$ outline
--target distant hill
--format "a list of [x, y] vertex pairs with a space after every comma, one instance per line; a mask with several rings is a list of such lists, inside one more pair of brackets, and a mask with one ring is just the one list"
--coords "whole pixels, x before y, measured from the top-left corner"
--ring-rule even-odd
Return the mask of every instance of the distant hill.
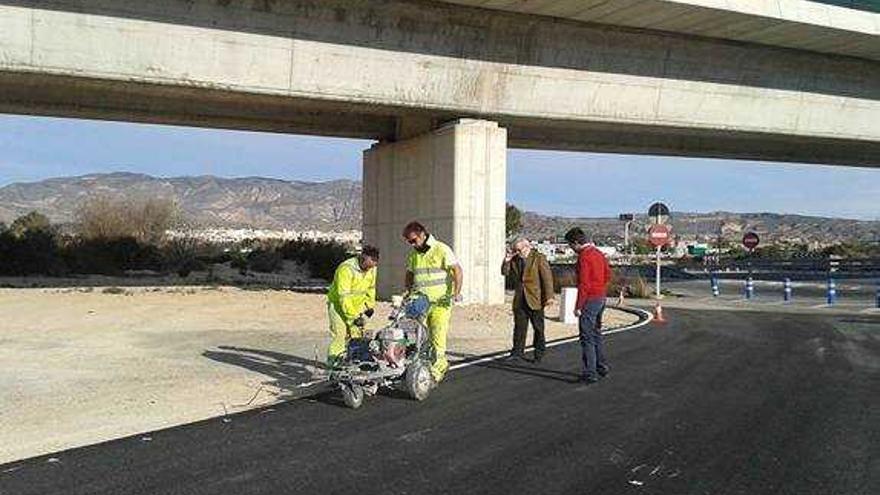
[[[339, 231], [361, 228], [361, 182], [346, 180], [319, 182], [289, 181], [255, 177], [227, 179], [210, 176], [162, 178], [130, 173], [112, 173], [51, 179], [32, 183], [17, 183], [0, 188], [0, 222], [7, 222], [34, 209], [46, 215], [55, 223], [72, 223], [77, 205], [91, 195], [165, 197], [175, 199], [190, 222], [200, 226]], [[728, 240], [738, 242], [744, 232], [754, 229], [762, 238], [762, 244], [783, 240], [821, 245], [850, 241], [872, 241], [880, 238], [880, 222], [767, 213], [673, 213], [671, 221], [675, 234], [681, 239], [703, 241], [717, 239], [719, 235]], [[623, 236], [623, 225], [615, 218], [567, 218], [526, 212], [523, 217], [525, 233], [534, 239], [553, 238], [574, 225], [582, 226], [601, 242], [619, 243]], [[644, 215], [638, 216], [631, 230], [633, 235], [643, 236], [648, 222]]]
[[196, 225], [220, 227], [244, 227], [337, 230], [359, 229], [361, 218], [361, 186], [359, 182], [347, 180], [320, 182], [289, 181], [255, 177], [227, 179], [210, 176], [159, 178], [134, 173], [113, 173], [49, 179], [33, 183], [16, 183], [0, 188], [0, 221], [7, 222], [34, 209], [48, 216], [53, 223], [68, 223], [73, 221], [77, 206], [90, 196], [99, 195], [114, 197], [129, 196], [172, 198], [176, 200], [187, 220]]

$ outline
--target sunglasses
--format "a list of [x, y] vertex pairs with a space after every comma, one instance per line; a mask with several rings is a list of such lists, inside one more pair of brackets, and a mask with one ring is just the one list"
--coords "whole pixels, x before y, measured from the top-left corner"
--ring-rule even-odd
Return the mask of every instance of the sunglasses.
[[418, 237], [409, 237], [411, 238], [406, 238], [406, 242], [411, 245], [415, 245], [418, 241]]

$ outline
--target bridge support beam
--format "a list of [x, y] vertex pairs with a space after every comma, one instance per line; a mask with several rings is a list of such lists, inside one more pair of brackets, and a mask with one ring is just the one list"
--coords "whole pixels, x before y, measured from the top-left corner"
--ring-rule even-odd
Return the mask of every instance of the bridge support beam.
[[466, 303], [495, 304], [504, 302], [504, 285], [500, 270], [505, 245], [505, 213], [507, 134], [505, 129], [490, 121], [462, 119], [422, 135], [391, 143], [379, 143], [364, 152], [363, 167], [363, 224], [364, 242], [378, 247], [382, 253], [377, 287], [380, 298], [387, 298], [403, 289], [406, 258], [410, 249], [401, 238], [402, 227], [411, 220], [419, 220], [439, 239], [450, 245], [458, 257], [464, 273], [463, 297]]

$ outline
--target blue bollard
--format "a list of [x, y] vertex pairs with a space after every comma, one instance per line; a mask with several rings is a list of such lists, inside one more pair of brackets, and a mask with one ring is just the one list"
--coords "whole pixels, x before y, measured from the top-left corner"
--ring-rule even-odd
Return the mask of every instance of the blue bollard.
[[752, 277], [748, 277], [746, 282], [745, 295], [746, 299], [751, 299], [754, 295], [754, 285]]
[[711, 279], [711, 288], [713, 297], [718, 297], [720, 293], [718, 281], [717, 276], [713, 275]]
[[784, 300], [785, 302], [789, 302], [791, 301], [792, 293], [792, 289], [791, 282], [790, 278], [785, 278], [784, 283]]
[[827, 284], [827, 303], [829, 306], [834, 305], [837, 297], [836, 285], [833, 279], [829, 277]]

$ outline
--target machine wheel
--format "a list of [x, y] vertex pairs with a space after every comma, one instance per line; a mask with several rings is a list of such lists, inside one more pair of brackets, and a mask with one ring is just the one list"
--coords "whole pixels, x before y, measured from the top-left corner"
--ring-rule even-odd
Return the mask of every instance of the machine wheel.
[[406, 391], [414, 400], [421, 401], [427, 398], [434, 384], [430, 369], [427, 363], [421, 360], [416, 360], [407, 367], [405, 381]]
[[344, 402], [347, 406], [353, 409], [357, 409], [362, 405], [364, 398], [364, 390], [360, 385], [352, 383], [341, 383], [340, 386]]

